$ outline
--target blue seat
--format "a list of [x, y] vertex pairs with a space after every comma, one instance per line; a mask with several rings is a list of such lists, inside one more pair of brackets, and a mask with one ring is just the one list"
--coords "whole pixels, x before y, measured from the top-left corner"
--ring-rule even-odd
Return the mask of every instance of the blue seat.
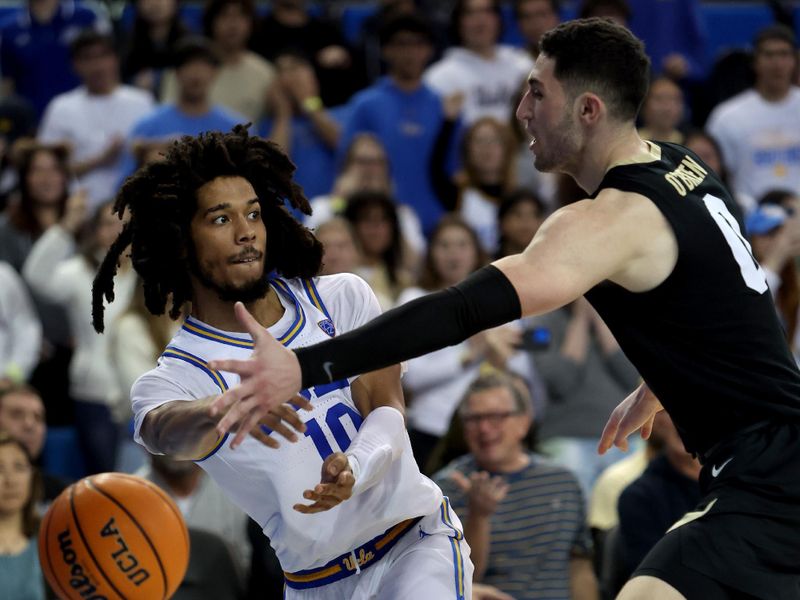
[[60, 475], [66, 478], [78, 480], [86, 475], [86, 469], [82, 453], [78, 441], [77, 431], [74, 427], [66, 426], [64, 427], [49, 427], [42, 456], [42, 465], [44, 470], [55, 475]]

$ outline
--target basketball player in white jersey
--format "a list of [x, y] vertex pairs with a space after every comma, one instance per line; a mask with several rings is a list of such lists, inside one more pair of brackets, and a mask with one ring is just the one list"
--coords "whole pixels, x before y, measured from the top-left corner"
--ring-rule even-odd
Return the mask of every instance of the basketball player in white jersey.
[[[130, 245], [132, 261], [143, 281], [148, 309], [157, 315], [167, 310], [176, 317], [185, 302], [191, 302], [191, 313], [163, 353], [156, 368], [139, 378], [131, 393], [135, 419], [135, 439], [151, 451], [196, 461], [267, 534], [285, 571], [287, 599], [470, 599], [472, 567], [460, 523], [437, 486], [417, 470], [405, 428], [399, 365], [305, 390], [293, 405], [279, 407], [236, 447], [216, 434], [217, 417], [210, 415], [211, 401], [240, 380], [238, 375], [211, 370], [209, 361], [234, 356], [244, 359], [252, 354], [255, 339], [267, 331], [290, 348], [316, 343], [363, 325], [381, 312], [368, 284], [351, 274], [314, 278], [321, 265], [321, 245], [283, 209], [284, 202], [308, 214], [309, 204], [291, 177], [294, 167], [274, 144], [250, 136], [241, 125], [230, 134], [212, 133], [174, 143], [163, 162], [146, 166], [126, 182], [117, 199], [116, 211], [130, 209], [131, 219], [105, 259], [95, 280], [93, 316], [96, 329], [103, 330], [103, 298], [113, 298], [113, 280], [119, 255]], [[243, 332], [232, 309], [236, 301], [243, 301], [256, 320]]]

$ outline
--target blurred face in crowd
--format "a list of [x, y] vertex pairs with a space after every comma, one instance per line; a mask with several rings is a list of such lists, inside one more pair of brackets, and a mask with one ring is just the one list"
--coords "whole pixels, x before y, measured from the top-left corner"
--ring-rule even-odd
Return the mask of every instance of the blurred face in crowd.
[[453, 225], [442, 228], [431, 242], [429, 250], [434, 269], [442, 281], [444, 286], [451, 286], [463, 280], [478, 267], [478, 251], [469, 232], [462, 226]]
[[391, 222], [383, 207], [375, 204], [364, 208], [354, 225], [356, 234], [364, 253], [368, 257], [379, 257], [391, 247], [393, 234]]
[[420, 79], [433, 54], [433, 46], [426, 36], [419, 33], [408, 31], [399, 31], [391, 37], [383, 47], [382, 51], [383, 57], [387, 64], [391, 75], [403, 81], [415, 81]]
[[347, 169], [348, 174], [352, 175], [355, 180], [355, 188], [361, 191], [375, 191], [388, 192], [390, 187], [388, 163], [385, 150], [378, 140], [369, 135], [363, 135], [356, 138], [351, 149]]
[[665, 78], [659, 78], [651, 84], [643, 109], [643, 118], [645, 126], [659, 132], [673, 130], [678, 126], [683, 118], [684, 109], [683, 94], [681, 90], [672, 80]]
[[139, 0], [136, 5], [137, 9], [137, 14], [147, 22], [153, 25], [169, 23], [175, 15], [177, 10], [177, 0]]
[[0, 516], [4, 517], [20, 513], [30, 498], [32, 492], [33, 476], [34, 470], [23, 450], [14, 443], [1, 443], [0, 448]]
[[179, 97], [181, 101], [190, 104], [198, 104], [206, 102], [217, 74], [217, 67], [206, 60], [200, 59], [196, 59], [183, 64], [180, 68], [176, 69], [175, 74], [179, 90]]
[[497, 43], [500, 35], [500, 17], [495, 13], [492, 0], [467, 0], [459, 25], [459, 33], [464, 47], [477, 51], [489, 49]]
[[204, 287], [217, 293], [223, 301], [239, 300], [246, 302], [263, 297], [268, 289], [267, 277], [264, 271], [267, 236], [266, 227], [261, 215], [261, 208], [255, 190], [244, 177], [218, 177], [200, 187], [197, 191], [197, 208], [190, 225], [191, 236], [194, 250], [193, 273]]
[[526, 0], [520, 3], [518, 10], [517, 22], [521, 33], [529, 45], [537, 44], [541, 36], [547, 31], [553, 28], [559, 24], [559, 16], [553, 9], [551, 2], [548, 0]]
[[75, 71], [90, 93], [99, 94], [110, 94], [118, 84], [119, 76], [119, 62], [115, 50], [104, 43], [98, 43], [84, 48], [76, 55], [73, 61]]
[[467, 160], [472, 169], [483, 183], [498, 183], [498, 179], [506, 171], [508, 156], [510, 137], [504, 125], [492, 119], [484, 119], [477, 122], [467, 133]]
[[242, 6], [238, 4], [227, 4], [220, 12], [215, 19], [212, 26], [212, 33], [214, 41], [218, 43], [222, 48], [228, 51], [237, 50], [241, 50], [246, 48], [252, 32], [253, 22]]
[[766, 39], [756, 49], [754, 59], [754, 68], [756, 76], [756, 87], [765, 90], [769, 93], [788, 93], [791, 86], [793, 77], [797, 62], [796, 50], [788, 42], [777, 39]]
[[322, 274], [327, 275], [341, 273], [352, 272], [360, 265], [360, 255], [352, 231], [347, 223], [340, 219], [335, 219], [319, 227], [315, 235], [323, 245], [323, 267]]
[[61, 201], [67, 185], [66, 177], [63, 168], [55, 154], [47, 150], [39, 150], [34, 154], [25, 182], [29, 196], [39, 205], [56, 205]]
[[472, 454], [481, 468], [493, 472], [504, 472], [516, 464], [524, 450], [523, 442], [531, 425], [531, 417], [517, 407], [512, 393], [505, 385], [471, 394], [465, 401], [460, 413], [464, 429], [465, 440]]
[[293, 99], [317, 96], [319, 95], [319, 85], [314, 67], [307, 59], [290, 53], [279, 56], [274, 63], [277, 69], [278, 79], [281, 85], [289, 94]]
[[686, 147], [696, 153], [715, 173], [720, 174], [722, 171], [722, 159], [717, 149], [711, 140], [704, 135], [692, 135], [685, 140]]
[[524, 123], [527, 134], [532, 138], [530, 147], [534, 155], [534, 166], [541, 172], [570, 172], [572, 166], [577, 163], [582, 143], [582, 134], [575, 120], [577, 116], [572, 114], [575, 107], [574, 99], [569, 98], [565, 89], [554, 75], [555, 60], [543, 54], [539, 54], [529, 78], [529, 88], [524, 95], [517, 109], [517, 118]]
[[5, 432], [22, 443], [33, 457], [38, 457], [43, 449], [46, 431], [44, 406], [40, 396], [27, 391], [10, 391], [0, 399], [0, 431]]
[[532, 200], [528, 201], [523, 200], [518, 202], [507, 211], [499, 225], [502, 236], [509, 246], [519, 251], [527, 247], [541, 225], [544, 218], [537, 203]]

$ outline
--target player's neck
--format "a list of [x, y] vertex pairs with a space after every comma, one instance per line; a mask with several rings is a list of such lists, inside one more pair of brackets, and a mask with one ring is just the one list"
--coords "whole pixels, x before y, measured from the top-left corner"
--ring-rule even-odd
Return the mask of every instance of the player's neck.
[[583, 150], [577, 166], [574, 172], [570, 173], [581, 188], [589, 194], [595, 193], [608, 170], [615, 166], [637, 162], [643, 162], [649, 157], [650, 146], [640, 138], [632, 124], [621, 128], [612, 128], [608, 126], [591, 139]]
[[[246, 332], [244, 328], [235, 317], [234, 308], [235, 303], [221, 300], [215, 291], [207, 289], [200, 285], [195, 285], [192, 303], [192, 316], [206, 324], [221, 330], [231, 332]], [[285, 310], [275, 290], [270, 286], [266, 295], [258, 300], [246, 304], [247, 309], [260, 324], [266, 328], [275, 324], [282, 317]]]

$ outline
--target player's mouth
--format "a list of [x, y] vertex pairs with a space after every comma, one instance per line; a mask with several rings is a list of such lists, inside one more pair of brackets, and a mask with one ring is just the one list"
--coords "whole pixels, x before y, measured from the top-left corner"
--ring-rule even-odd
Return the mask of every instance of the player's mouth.
[[260, 261], [263, 255], [263, 252], [253, 251], [249, 251], [240, 254], [230, 260], [230, 264], [245, 264], [254, 263]]

